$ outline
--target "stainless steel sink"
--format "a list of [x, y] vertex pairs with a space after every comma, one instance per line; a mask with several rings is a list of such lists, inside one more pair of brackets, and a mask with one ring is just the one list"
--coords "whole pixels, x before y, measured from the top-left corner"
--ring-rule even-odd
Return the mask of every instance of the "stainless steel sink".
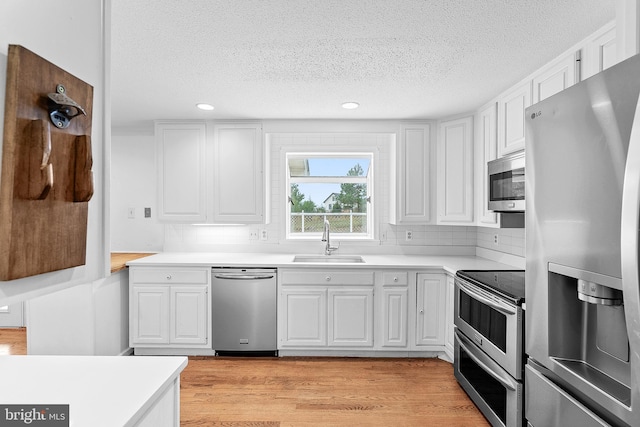
[[293, 262], [308, 263], [365, 263], [364, 259], [360, 256], [356, 255], [296, 255], [293, 260]]

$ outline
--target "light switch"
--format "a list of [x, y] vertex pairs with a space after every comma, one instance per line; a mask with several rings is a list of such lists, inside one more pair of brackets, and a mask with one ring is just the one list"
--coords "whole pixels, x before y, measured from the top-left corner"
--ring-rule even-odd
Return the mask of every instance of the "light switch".
[[144, 217], [146, 218], [150, 218], [151, 216], [151, 208], [149, 207], [145, 207], [144, 210]]
[[129, 207], [127, 212], [127, 217], [130, 219], [135, 219], [135, 208], [133, 207]]

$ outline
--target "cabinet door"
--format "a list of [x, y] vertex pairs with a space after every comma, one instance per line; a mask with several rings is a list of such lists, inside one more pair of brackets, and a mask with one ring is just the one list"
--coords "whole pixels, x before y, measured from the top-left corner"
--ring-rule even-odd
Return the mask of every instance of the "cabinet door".
[[618, 58], [617, 47], [616, 29], [615, 22], [606, 26], [591, 39], [587, 43], [585, 51], [584, 63], [585, 71], [585, 78], [590, 77], [602, 71], [619, 62]]
[[445, 346], [446, 280], [444, 274], [418, 274], [417, 285], [417, 295], [416, 302], [417, 304], [416, 347], [427, 346]]
[[384, 287], [381, 292], [382, 306], [382, 322], [377, 324], [381, 327], [381, 342], [382, 347], [407, 347], [408, 302], [408, 289], [405, 287]]
[[438, 194], [437, 200], [438, 224], [470, 224], [473, 220], [473, 117], [468, 117], [440, 123], [440, 137], [438, 141], [438, 178], [437, 182]]
[[525, 109], [531, 105], [531, 81], [525, 83], [516, 87], [510, 92], [500, 98], [498, 120], [499, 125], [498, 132], [498, 157], [502, 157], [508, 154], [518, 151], [523, 150], [525, 145]]
[[139, 344], [169, 344], [169, 310], [170, 286], [153, 286], [141, 285], [131, 287], [130, 318], [131, 322], [130, 329], [130, 346], [134, 347]]
[[282, 290], [278, 311], [280, 319], [279, 323], [280, 343], [281, 347], [310, 347], [327, 346], [327, 293], [326, 288], [305, 288], [291, 288]]
[[262, 130], [261, 125], [257, 123], [216, 123], [214, 134], [214, 176], [213, 223], [264, 223], [264, 172]]
[[208, 294], [206, 285], [192, 286], [177, 285], [171, 287], [170, 326], [170, 344], [207, 344], [208, 330]]
[[328, 345], [342, 347], [371, 347], [373, 344], [373, 289], [369, 288], [365, 289], [328, 289], [328, 296], [329, 300], [328, 305]]
[[577, 77], [576, 69], [579, 65], [576, 62], [576, 54], [572, 53], [556, 61], [544, 70], [533, 79], [533, 104], [541, 101], [563, 90], [576, 83]]
[[431, 140], [431, 125], [424, 123], [402, 123], [400, 131], [400, 138], [396, 148], [395, 173], [392, 179], [392, 195], [391, 224], [426, 224], [431, 222], [431, 166], [434, 146]]
[[476, 169], [476, 210], [478, 221], [478, 225], [485, 226], [494, 227], [498, 225], [498, 218], [496, 214], [488, 209], [489, 195], [488, 164], [489, 161], [496, 159], [497, 155], [497, 104], [493, 103], [479, 112], [476, 124], [476, 132], [477, 138], [475, 163]]
[[197, 122], [191, 123], [157, 122], [155, 126], [155, 133], [158, 158], [158, 173], [159, 209], [158, 218], [163, 221], [186, 222], [204, 222], [206, 218], [205, 163], [205, 124]]

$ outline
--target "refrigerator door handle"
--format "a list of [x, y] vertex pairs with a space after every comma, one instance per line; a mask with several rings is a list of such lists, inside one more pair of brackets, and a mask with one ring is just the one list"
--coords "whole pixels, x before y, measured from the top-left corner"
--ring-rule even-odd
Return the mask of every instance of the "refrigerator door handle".
[[[631, 379], [631, 405], [636, 407], [640, 402], [640, 277], [638, 268], [639, 258], [640, 195], [640, 99], [635, 112], [630, 138], [625, 168], [622, 198], [621, 229], [621, 261], [623, 296], [630, 351]], [[633, 410], [634, 421], [640, 426], [640, 410]]]

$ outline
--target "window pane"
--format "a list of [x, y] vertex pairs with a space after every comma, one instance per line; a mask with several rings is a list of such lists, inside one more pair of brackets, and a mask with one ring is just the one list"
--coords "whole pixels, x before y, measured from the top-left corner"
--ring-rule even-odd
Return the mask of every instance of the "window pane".
[[370, 158], [353, 158], [347, 157], [345, 158], [331, 157], [293, 156], [289, 158], [289, 166], [290, 176], [295, 177], [302, 177], [306, 176], [319, 177], [360, 176], [367, 176], [370, 163]]

